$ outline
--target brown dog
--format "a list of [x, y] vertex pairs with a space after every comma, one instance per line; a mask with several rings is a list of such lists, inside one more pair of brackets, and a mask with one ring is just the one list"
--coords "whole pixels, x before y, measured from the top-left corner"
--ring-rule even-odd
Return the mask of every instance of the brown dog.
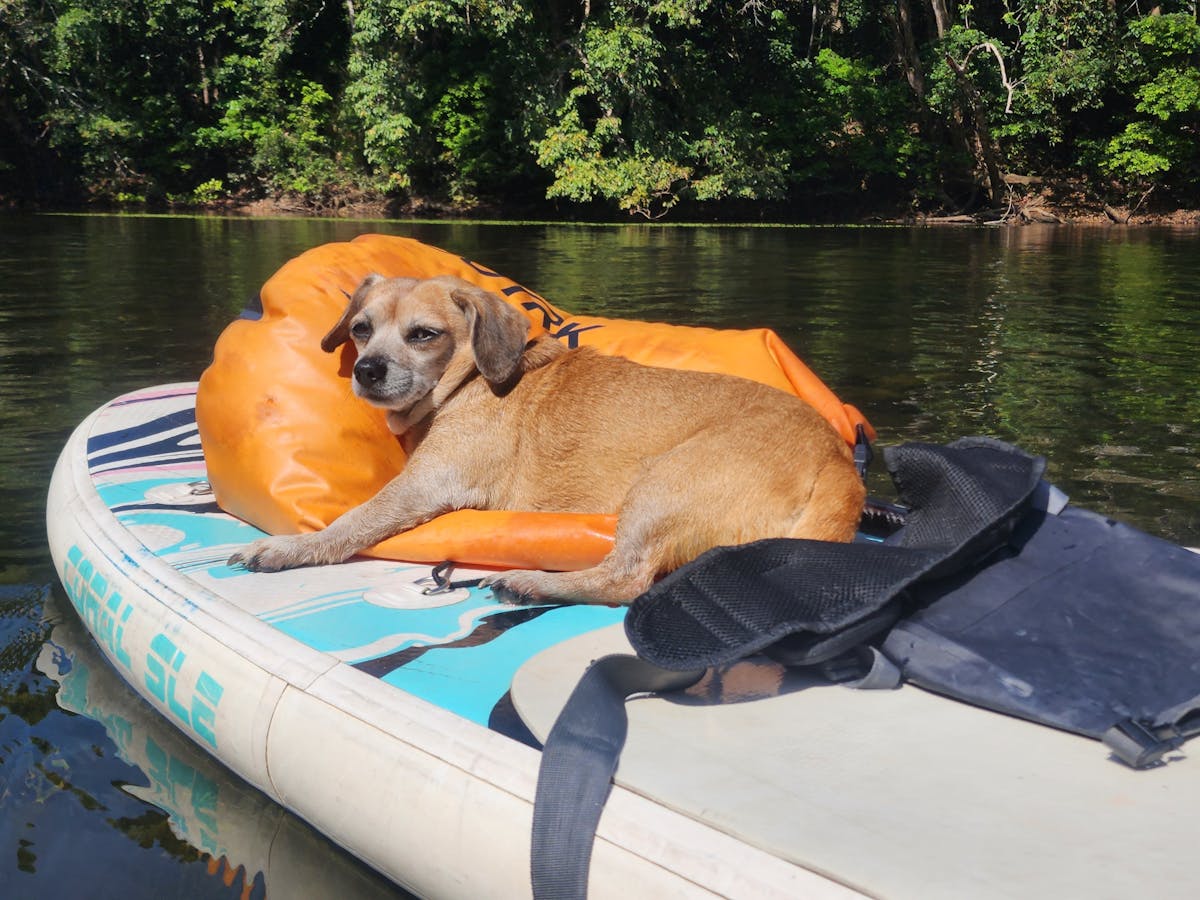
[[372, 499], [344, 514], [321, 532], [260, 539], [232, 557], [230, 563], [265, 571], [344, 561], [358, 551], [449, 511], [461, 508], [619, 513], [613, 550], [595, 567], [576, 572], [509, 571], [488, 579], [493, 587], [518, 599], [629, 603], [662, 575], [712, 547], [780, 536], [846, 542], [855, 532], [866, 493], [845, 443], [812, 407], [788, 393], [738, 377], [648, 367], [586, 349], [567, 350], [547, 335], [528, 341], [528, 319], [502, 299], [449, 275], [422, 281], [369, 276], [363, 281], [321, 346], [331, 352], [350, 339], [358, 349], [352, 388], [361, 399], [387, 410], [388, 427], [401, 437], [408, 457], [406, 468]]

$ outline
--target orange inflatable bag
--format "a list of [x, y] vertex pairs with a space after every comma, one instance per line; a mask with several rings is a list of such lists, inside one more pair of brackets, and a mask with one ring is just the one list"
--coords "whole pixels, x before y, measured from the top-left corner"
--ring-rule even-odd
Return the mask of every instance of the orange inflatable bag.
[[[407, 238], [365, 234], [350, 242], [318, 246], [284, 265], [261, 289], [261, 318], [242, 318], [229, 325], [216, 343], [213, 362], [200, 379], [196, 412], [210, 480], [220, 507], [272, 534], [319, 530], [347, 510], [369, 499], [404, 467], [405, 455], [385, 423], [385, 413], [352, 395], [349, 379], [354, 359], [352, 344], [333, 354], [320, 350], [320, 341], [344, 311], [348, 296], [368, 273], [419, 278], [453, 274], [507, 299], [530, 318], [532, 334], [543, 330], [572, 346], [588, 346], [650, 365], [726, 373], [750, 378], [798, 395], [815, 407], [851, 445], [860, 425], [873, 437], [869, 424], [855, 408], [843, 403], [770, 330], [722, 330], [568, 315], [520, 285], [476, 263]], [[616, 515], [482, 511], [453, 512], [375, 546], [366, 555], [428, 563], [450, 560], [474, 565], [569, 570], [594, 566], [611, 548]]]

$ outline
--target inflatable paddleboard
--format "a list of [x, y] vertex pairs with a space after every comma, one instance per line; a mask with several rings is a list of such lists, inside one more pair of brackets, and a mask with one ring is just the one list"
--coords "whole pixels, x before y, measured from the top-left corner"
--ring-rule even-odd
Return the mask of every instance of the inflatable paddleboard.
[[[50, 543], [59, 573], [80, 618], [118, 674], [197, 746], [397, 883], [425, 897], [528, 897], [531, 816], [539, 757], [538, 747], [583, 669], [599, 655], [629, 650], [621, 626], [623, 610], [603, 607], [510, 607], [477, 588], [425, 594], [429, 567], [375, 559], [266, 575], [227, 567], [228, 555], [261, 532], [223, 512], [213, 503], [195, 423], [194, 383], [142, 390], [107, 403], [78, 427], [59, 459], [47, 502]], [[629, 736], [592, 856], [590, 897], [844, 897], [862, 894], [892, 898], [1193, 896], [1192, 852], [1200, 824], [1200, 764], [1178, 752], [1164, 767], [1139, 773], [1106, 759], [1097, 742], [939, 698], [913, 687], [871, 693], [830, 685], [762, 660], [749, 660], [715, 672], [681, 695], [631, 701]]]

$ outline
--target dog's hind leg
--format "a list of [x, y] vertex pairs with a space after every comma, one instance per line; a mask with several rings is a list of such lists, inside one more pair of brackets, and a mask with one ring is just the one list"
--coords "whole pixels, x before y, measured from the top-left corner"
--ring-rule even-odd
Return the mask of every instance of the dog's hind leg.
[[695, 520], [704, 518], [703, 507], [697, 512], [695, 479], [686, 460], [687, 452], [682, 445], [645, 462], [619, 509], [613, 549], [595, 567], [571, 572], [510, 571], [486, 580], [500, 596], [515, 602], [561, 601], [578, 603], [627, 604], [648, 589], [658, 575], [683, 563], [677, 545], [679, 536], [694, 530]]
[[619, 511], [613, 549], [600, 563], [590, 569], [559, 573], [520, 571], [502, 573], [488, 580], [502, 597], [519, 602], [556, 600], [579, 603], [627, 604], [646, 591], [657, 577], [681, 565], [714, 546], [743, 542], [771, 534], [785, 535], [796, 519], [793, 510], [783, 511], [778, 499], [755, 487], [752, 479], [712, 478], [702, 474], [711, 469], [712, 437], [684, 442], [661, 455], [647, 460], [627, 493]]
[[625, 604], [644, 593], [657, 578], [717, 546], [741, 544], [769, 537], [795, 537], [843, 541], [853, 538], [865, 492], [849, 454], [837, 444], [827, 453], [796, 453], [805, 435], [796, 436], [786, 426], [704, 431], [644, 464], [621, 505], [613, 549], [597, 566], [576, 572], [552, 573], [523, 571], [503, 573], [489, 580], [501, 595], [523, 602], [550, 600], [584, 603]]
[[666, 555], [662, 536], [655, 538], [651, 532], [662, 534], [658, 517], [648, 519], [644, 516], [629, 517], [631, 504], [627, 503], [621, 508], [612, 550], [596, 566], [578, 571], [556, 572], [521, 570], [502, 573], [485, 580], [500, 597], [513, 602], [534, 602], [551, 601], [598, 604], [628, 604], [651, 586], [656, 576], [664, 569]]
[[813, 483], [812, 492], [799, 517], [785, 537], [838, 542], [848, 542], [854, 538], [861, 517], [866, 495], [865, 485], [859, 479], [848, 476], [846, 464], [841, 460], [835, 460], [829, 464], [818, 473]]
[[651, 558], [622, 546], [618, 531], [618, 537], [613, 550], [596, 566], [583, 570], [567, 572], [549, 572], [530, 570], [513, 570], [489, 577], [485, 581], [501, 598], [514, 602], [561, 602], [599, 604], [628, 604], [651, 586], [661, 566]]

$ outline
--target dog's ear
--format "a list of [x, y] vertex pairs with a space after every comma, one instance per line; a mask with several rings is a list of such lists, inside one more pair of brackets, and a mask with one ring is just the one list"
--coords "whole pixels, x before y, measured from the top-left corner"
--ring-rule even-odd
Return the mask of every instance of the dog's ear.
[[329, 334], [320, 339], [320, 348], [326, 353], [331, 353], [343, 344], [350, 340], [350, 320], [357, 316], [367, 298], [367, 293], [371, 286], [383, 280], [383, 276], [370, 273], [354, 290], [354, 294], [350, 295], [344, 311], [334, 327], [329, 330]]
[[472, 348], [477, 368], [486, 380], [493, 384], [503, 384], [515, 373], [524, 350], [530, 326], [529, 320], [517, 309], [496, 295], [474, 286], [466, 284], [451, 290], [451, 299], [462, 309], [470, 324]]
[[351, 320], [362, 309], [370, 288], [384, 278], [380, 274], [370, 273], [360, 282], [353, 295], [348, 295], [348, 302], [340, 318], [330, 330], [322, 339], [320, 345], [325, 352], [332, 352], [350, 339], [349, 329]]
[[353, 295], [349, 296], [347, 305], [339, 320], [322, 339], [320, 345], [325, 352], [332, 352], [349, 340], [350, 336], [349, 332], [350, 322], [353, 318], [362, 308], [370, 288], [384, 278], [380, 274], [370, 273], [360, 282]]

